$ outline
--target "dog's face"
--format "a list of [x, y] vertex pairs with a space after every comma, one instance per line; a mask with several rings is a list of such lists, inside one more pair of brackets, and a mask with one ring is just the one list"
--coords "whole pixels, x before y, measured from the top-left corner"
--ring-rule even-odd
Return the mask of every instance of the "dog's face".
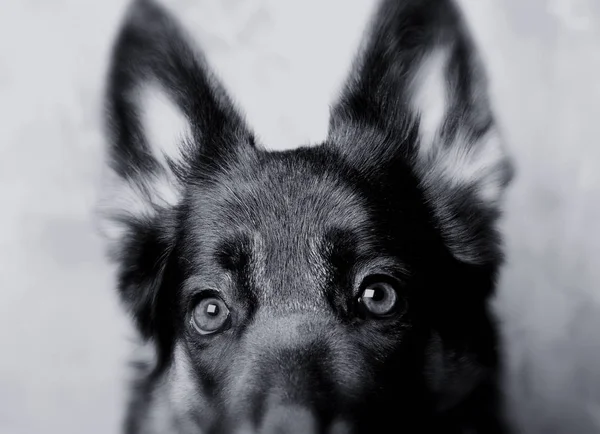
[[[365, 397], [380, 410], [390, 396], [379, 388], [383, 382], [395, 383], [394, 388], [415, 388], [415, 369], [423, 360], [415, 360], [418, 330], [418, 300], [411, 294], [425, 286], [417, 277], [426, 278], [427, 268], [444, 259], [434, 235], [422, 222], [427, 217], [414, 206], [419, 203], [414, 188], [397, 194], [397, 201], [390, 203], [384, 188], [377, 192], [337, 155], [310, 148], [302, 152], [272, 154], [258, 151], [242, 157], [226, 170], [213, 174], [214, 181], [191, 188], [187, 211], [182, 213], [181, 232], [173, 254], [170, 288], [180, 288], [174, 299], [177, 313], [170, 319], [178, 325], [174, 337], [181, 348], [181, 357], [188, 357], [198, 382], [222, 411], [229, 411], [236, 420], [247, 418], [250, 424], [267, 426], [290, 411], [309, 412], [327, 423], [337, 418], [352, 420], [353, 413], [365, 410]], [[441, 262], [436, 269], [449, 266]]]
[[141, 332], [156, 348], [158, 360], [145, 379], [129, 421], [130, 432], [351, 433], [386, 432], [419, 425], [419, 429], [480, 427], [493, 406], [494, 371], [496, 367], [495, 334], [486, 305], [501, 257], [494, 225], [501, 193], [509, 177], [509, 166], [496, 137], [482, 78], [458, 14], [449, 2], [385, 2], [375, 20], [372, 33], [343, 94], [332, 110], [329, 138], [323, 145], [278, 153], [263, 151], [209, 70], [202, 57], [167, 12], [149, 1], [136, 1], [116, 45], [108, 96], [113, 186], [103, 211], [114, 254], [120, 265], [120, 291]]

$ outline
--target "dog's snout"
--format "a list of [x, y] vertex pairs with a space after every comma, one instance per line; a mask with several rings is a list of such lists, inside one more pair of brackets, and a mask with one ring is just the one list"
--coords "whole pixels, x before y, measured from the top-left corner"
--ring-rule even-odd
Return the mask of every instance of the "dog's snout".
[[268, 410], [264, 418], [261, 429], [258, 433], [263, 434], [315, 434], [319, 433], [317, 420], [312, 411], [304, 407], [292, 405], [281, 405]]
[[260, 434], [349, 434], [351, 425], [348, 418], [355, 403], [350, 401], [362, 377], [356, 366], [361, 366], [356, 357], [349, 363], [349, 354], [356, 354], [331, 322], [313, 315], [294, 315], [267, 321], [256, 321], [246, 333], [242, 352], [238, 359], [238, 375], [230, 391], [230, 423], [239, 427], [240, 419], [244, 419], [245, 433]]

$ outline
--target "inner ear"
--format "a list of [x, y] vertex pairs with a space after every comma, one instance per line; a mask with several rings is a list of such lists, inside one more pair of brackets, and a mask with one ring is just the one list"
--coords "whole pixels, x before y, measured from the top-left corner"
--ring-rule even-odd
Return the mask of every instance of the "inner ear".
[[150, 81], [141, 85], [132, 93], [131, 98], [136, 99], [136, 104], [140, 109], [140, 121], [142, 130], [145, 134], [145, 140], [149, 154], [160, 166], [165, 173], [172, 172], [174, 166], [179, 167], [183, 166], [191, 151], [193, 139], [191, 121], [163, 87], [157, 81]]
[[448, 69], [449, 49], [440, 47], [434, 49], [419, 60], [419, 65], [415, 70], [412, 79], [409, 83], [408, 94], [410, 101], [410, 107], [417, 120], [418, 128], [419, 144], [417, 148], [419, 155], [425, 157], [431, 150], [449, 111], [449, 106], [451, 97], [447, 79]]
[[474, 189], [478, 200], [489, 206], [493, 206], [499, 201], [510, 176], [508, 160], [498, 128], [495, 124], [488, 99], [486, 81], [474, 53], [467, 51], [456, 42], [455, 46], [441, 45], [432, 49], [424, 55], [415, 71], [409, 89], [410, 106], [418, 126], [418, 140], [414, 162], [421, 177], [422, 184], [428, 188], [440, 185], [456, 188]]

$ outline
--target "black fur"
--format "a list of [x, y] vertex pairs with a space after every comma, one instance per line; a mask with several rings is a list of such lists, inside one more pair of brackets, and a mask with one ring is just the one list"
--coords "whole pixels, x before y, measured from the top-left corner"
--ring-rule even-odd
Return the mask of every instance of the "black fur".
[[[319, 146], [283, 152], [267, 152], [257, 145], [249, 128], [211, 74], [201, 54], [190, 45], [170, 14], [149, 0], [134, 1], [115, 46], [107, 98], [111, 166], [126, 187], [139, 184], [144, 200], [151, 201], [151, 178], [170, 171], [183, 196], [173, 207], [152, 203], [153, 215], [135, 216], [117, 208], [111, 216], [126, 228], [114, 251], [119, 265], [119, 290], [143, 337], [155, 346], [159, 360], [138, 378], [126, 426], [127, 433], [181, 432], [232, 433], [244, 422], [260, 433], [297, 432], [311, 418], [275, 425], [273, 409], [299, 407], [313, 413], [316, 432], [361, 433], [373, 432], [506, 433], [498, 383], [500, 365], [495, 323], [487, 305], [502, 261], [500, 241], [495, 225], [500, 209], [477, 198], [477, 185], [460, 186], [428, 182], [417, 158], [419, 144], [419, 117], [408, 104], [411, 72], [436, 44], [450, 42], [451, 50], [446, 73], [454, 94], [440, 134], [449, 144], [462, 128], [473, 143], [493, 127], [493, 118], [484, 97], [478, 95], [482, 74], [458, 12], [450, 0], [384, 0], [346, 87], [332, 111], [329, 138]], [[159, 83], [190, 121], [192, 137], [181, 145], [185, 160], [161, 165], [149, 151], [135, 101], [130, 98], [131, 90], [148, 79]], [[407, 311], [404, 315], [378, 319], [363, 316], [356, 304], [365, 278], [394, 281]], [[206, 289], [220, 295], [231, 311], [231, 327], [222, 333], [201, 336], [190, 324], [191, 312]], [[182, 389], [177, 403], [169, 386]], [[511, 173], [506, 162], [503, 183], [507, 183]], [[462, 252], [475, 252], [475, 260], [466, 260]], [[175, 372], [186, 370], [185, 382]]]

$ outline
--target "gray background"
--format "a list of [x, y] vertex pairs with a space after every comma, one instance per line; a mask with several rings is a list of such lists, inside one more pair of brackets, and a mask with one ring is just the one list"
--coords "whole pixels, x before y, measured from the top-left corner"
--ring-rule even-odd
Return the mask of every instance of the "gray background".
[[[105, 261], [102, 243], [95, 234], [91, 210], [95, 202], [100, 171], [102, 141], [98, 121], [102, 82], [108, 49], [125, 4], [122, 0], [0, 0], [0, 432], [4, 434], [61, 433], [116, 433], [122, 415], [131, 329], [112, 291], [113, 270]], [[488, 65], [495, 105], [509, 146], [517, 162], [518, 175], [509, 192], [503, 225], [507, 236], [508, 262], [495, 305], [502, 319], [509, 367], [507, 382], [515, 415], [521, 426], [531, 433], [591, 433], [600, 431], [600, 147], [600, 2], [593, 0], [461, 0]], [[345, 69], [369, 1], [175, 0], [172, 9], [196, 20], [194, 24], [210, 59], [267, 144], [280, 148], [319, 140], [326, 126], [327, 104]], [[270, 37], [277, 30], [285, 36]], [[336, 43], [346, 47], [335, 51]]]

